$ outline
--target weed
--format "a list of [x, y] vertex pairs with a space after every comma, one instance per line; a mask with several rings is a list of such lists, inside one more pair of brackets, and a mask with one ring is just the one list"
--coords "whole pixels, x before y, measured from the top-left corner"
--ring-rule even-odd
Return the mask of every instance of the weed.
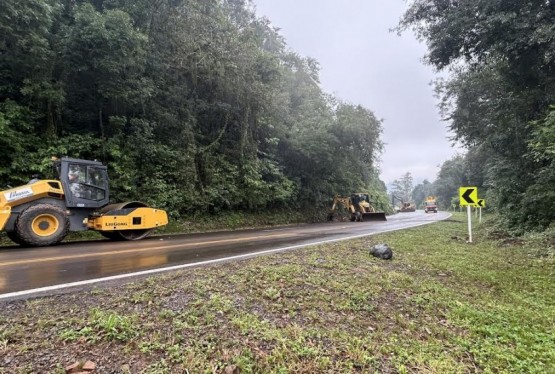
[[264, 290], [263, 294], [267, 299], [272, 300], [276, 300], [280, 298], [281, 296], [281, 290], [275, 287], [269, 287]]
[[251, 351], [247, 349], [243, 349], [233, 360], [238, 369], [242, 373], [252, 373], [256, 372], [257, 360], [255, 356]]
[[165, 359], [161, 359], [161, 360], [152, 364], [142, 371], [142, 374], [169, 374], [172, 372], [169, 365], [168, 364]]
[[94, 330], [90, 326], [86, 326], [78, 330], [72, 329], [65, 329], [61, 331], [60, 336], [62, 340], [67, 341], [73, 341], [78, 340], [82, 338], [87, 341], [94, 343], [98, 338]]
[[5, 348], [8, 344], [15, 343], [22, 339], [25, 333], [24, 329], [21, 325], [17, 324], [12, 324], [10, 325], [6, 324], [5, 326], [1, 326], [0, 333], [0, 341]]
[[171, 310], [167, 309], [164, 309], [160, 311], [159, 314], [160, 319], [165, 320], [172, 320], [177, 314], [177, 313]]
[[166, 355], [172, 363], [179, 363], [183, 362], [183, 347], [179, 344], [173, 344], [166, 348]]
[[157, 340], [150, 340], [148, 341], [141, 341], [138, 345], [138, 347], [141, 353], [146, 354], [150, 354], [154, 352], [163, 350], [163, 345]]
[[133, 319], [129, 317], [123, 316], [113, 313], [105, 312], [99, 309], [93, 309], [91, 313], [91, 324], [93, 328], [101, 334], [102, 334], [104, 338], [110, 341], [118, 341], [125, 342], [130, 341], [138, 336], [139, 332], [133, 324]]

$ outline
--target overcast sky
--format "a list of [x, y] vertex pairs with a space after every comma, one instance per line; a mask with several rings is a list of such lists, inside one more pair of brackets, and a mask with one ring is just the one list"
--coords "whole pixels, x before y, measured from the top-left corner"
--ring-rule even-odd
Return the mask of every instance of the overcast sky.
[[406, 7], [405, 0], [253, 0], [258, 15], [267, 17], [285, 39], [290, 49], [303, 56], [315, 58], [321, 65], [320, 78], [321, 86], [324, 91], [353, 104], [359, 104], [373, 111], [377, 117], [384, 120], [382, 140], [386, 143], [380, 166], [382, 180], [388, 184], [408, 172], [412, 174], [415, 185], [427, 178], [430, 182], [436, 179], [440, 164], [453, 156], [457, 152], [450, 145], [446, 123], [441, 121], [437, 108], [437, 100], [430, 84], [437, 76], [431, 67], [423, 64], [422, 59], [426, 52], [426, 46], [418, 42], [411, 31], [400, 36], [388, 30], [396, 26]]

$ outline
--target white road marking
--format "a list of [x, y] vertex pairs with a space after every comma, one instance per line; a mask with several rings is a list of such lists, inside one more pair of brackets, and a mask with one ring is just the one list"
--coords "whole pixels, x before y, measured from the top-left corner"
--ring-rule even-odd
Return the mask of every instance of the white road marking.
[[[54, 291], [66, 288], [81, 286], [139, 276], [184, 269], [192, 267], [213, 264], [221, 262], [236, 260], [279, 252], [311, 246], [360, 238], [388, 232], [398, 231], [404, 229], [416, 227], [440, 221], [438, 220], [433, 221], [428, 221], [400, 228], [390, 229], [384, 230], [377, 232], [361, 234], [347, 237], [308, 243], [267, 250], [246, 254], [233, 256], [211, 260], [202, 261], [198, 262], [136, 272], [100, 278], [62, 284], [21, 291], [14, 292], [0, 295], [0, 300], [34, 294], [43, 292]], [[449, 214], [445, 219], [449, 218], [453, 215]]]

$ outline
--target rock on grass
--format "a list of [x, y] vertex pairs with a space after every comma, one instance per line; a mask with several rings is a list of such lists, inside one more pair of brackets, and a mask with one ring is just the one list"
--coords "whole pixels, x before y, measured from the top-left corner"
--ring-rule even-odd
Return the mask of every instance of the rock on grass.
[[381, 244], [374, 245], [370, 250], [370, 254], [376, 257], [387, 260], [391, 260], [393, 256], [393, 254], [392, 250], [388, 245], [384, 243], [379, 243]]

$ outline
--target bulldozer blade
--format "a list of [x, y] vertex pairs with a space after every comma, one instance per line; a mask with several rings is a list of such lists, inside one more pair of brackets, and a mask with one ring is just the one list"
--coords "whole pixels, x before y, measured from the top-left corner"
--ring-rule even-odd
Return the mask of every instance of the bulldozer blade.
[[381, 212], [381, 213], [374, 212], [376, 213], [363, 213], [363, 221], [387, 221], [385, 213]]

